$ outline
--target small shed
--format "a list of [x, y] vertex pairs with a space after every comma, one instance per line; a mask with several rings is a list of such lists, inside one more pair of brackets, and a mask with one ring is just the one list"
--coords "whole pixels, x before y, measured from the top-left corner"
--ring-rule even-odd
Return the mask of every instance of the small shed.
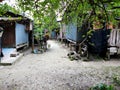
[[[63, 18], [63, 20], [61, 22], [61, 26], [60, 35], [61, 37], [65, 36], [66, 39], [71, 42], [77, 44], [81, 43], [85, 38], [87, 34], [87, 32], [90, 30], [88, 30], [90, 27], [90, 23], [89, 18], [91, 17], [92, 13], [93, 12], [91, 12], [87, 13], [78, 15], [73, 16], [75, 17], [71, 17], [67, 18], [70, 20], [64, 20], [64, 16]], [[79, 18], [83, 17], [83, 15], [85, 19], [84, 20], [80, 19]], [[69, 12], [71, 11], [65, 11], [68, 12], [64, 14], [70, 13]], [[68, 15], [65, 16], [66, 17]]]
[[32, 23], [30, 19], [21, 15], [15, 14], [11, 12], [7, 11], [9, 12], [7, 12], [1, 17], [0, 18], [0, 27], [1, 25], [4, 29], [4, 32], [2, 38], [2, 47], [5, 48], [14, 48], [19, 49], [19, 48], [27, 46], [28, 48], [29, 44], [29, 40], [30, 36], [29, 37], [31, 30], [32, 32]]
[[72, 41], [70, 42], [78, 43], [82, 42], [86, 35], [87, 35], [88, 29], [84, 27], [89, 27], [87, 25], [85, 26], [78, 27], [76, 23], [72, 22], [66, 25], [66, 31], [65, 35], [67, 40]]

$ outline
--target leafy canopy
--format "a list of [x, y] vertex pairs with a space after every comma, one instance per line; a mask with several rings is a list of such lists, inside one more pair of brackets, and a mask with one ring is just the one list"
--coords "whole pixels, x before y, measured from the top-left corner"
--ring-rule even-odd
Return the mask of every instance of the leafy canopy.
[[16, 13], [16, 14], [19, 13], [19, 10], [17, 10], [13, 7], [9, 6], [6, 2], [5, 4], [0, 4], [0, 16], [1, 16], [7, 12], [8, 11], [10, 11]]
[[[79, 24], [82, 24], [84, 21], [90, 19], [88, 20], [93, 21], [99, 19], [109, 22], [115, 22], [114, 18], [116, 17], [120, 17], [120, 0], [15, 0], [17, 1], [19, 6], [23, 12], [28, 12], [28, 14], [34, 18], [34, 22], [36, 27], [39, 27], [39, 30], [37, 28], [37, 31], [41, 31], [41, 30], [46, 29], [52, 30], [54, 28], [58, 27], [58, 22], [57, 24], [56, 18], [60, 17], [64, 19], [62, 20], [66, 23], [70, 21], [75, 20], [74, 16], [75, 17], [77, 17], [77, 20]], [[6, 4], [4, 5], [0, 5], [0, 13], [4, 13], [10, 7]], [[88, 19], [89, 14], [91, 14], [91, 15]], [[12, 7], [11, 9], [13, 9]]]

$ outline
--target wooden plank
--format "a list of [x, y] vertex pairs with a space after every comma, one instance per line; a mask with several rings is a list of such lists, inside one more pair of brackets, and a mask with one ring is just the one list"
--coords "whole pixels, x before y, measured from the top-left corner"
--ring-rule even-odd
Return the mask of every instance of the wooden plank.
[[28, 47], [30, 45], [27, 43], [23, 43], [16, 46], [17, 49], [22, 47], [26, 47], [24, 46]]

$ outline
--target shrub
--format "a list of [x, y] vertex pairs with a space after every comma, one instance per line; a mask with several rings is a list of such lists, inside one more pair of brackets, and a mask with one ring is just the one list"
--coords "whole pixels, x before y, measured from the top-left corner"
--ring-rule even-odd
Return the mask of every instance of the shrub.
[[95, 86], [90, 88], [90, 90], [116, 90], [113, 85], [107, 85], [102, 83], [100, 84], [99, 84]]
[[116, 75], [113, 77], [113, 83], [118, 86], [120, 86], [120, 77]]

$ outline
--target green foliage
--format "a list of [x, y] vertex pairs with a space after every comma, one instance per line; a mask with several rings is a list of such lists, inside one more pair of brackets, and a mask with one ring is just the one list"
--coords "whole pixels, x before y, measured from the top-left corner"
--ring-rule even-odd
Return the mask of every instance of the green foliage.
[[93, 30], [89, 30], [87, 33], [88, 36], [92, 36], [93, 34], [93, 32], [92, 34]]
[[[116, 23], [115, 19], [113, 18], [120, 16], [120, 9], [113, 9], [113, 7], [118, 6], [120, 6], [120, 0], [17, 0], [19, 5], [24, 12], [28, 11], [32, 12], [32, 15], [35, 21], [35, 23], [37, 22], [41, 22], [38, 25], [43, 29], [47, 28], [52, 30], [53, 28], [58, 27], [58, 25], [56, 21], [56, 19], [58, 16], [59, 13], [61, 18], [62, 16], [64, 24], [65, 23], [68, 23], [73, 21], [77, 18], [78, 25], [80, 26], [87, 21], [93, 22], [95, 18], [96, 20], [101, 20], [101, 22], [105, 22], [104, 21]], [[91, 15], [88, 14], [92, 13], [91, 14]], [[89, 19], [88, 17], [89, 15]]]
[[92, 90], [116, 90], [113, 85], [107, 85], [102, 83], [100, 84], [99, 84], [89, 89]]
[[120, 77], [118, 75], [114, 75], [113, 78], [113, 83], [115, 83], [115, 85], [120, 86]]
[[6, 4], [0, 4], [0, 16], [1, 16], [8, 11], [9, 11], [16, 13], [20, 13], [18, 11], [20, 10], [17, 10], [14, 8], [5, 3]]
[[23, 11], [24, 12], [28, 11], [32, 12], [32, 16], [34, 19], [34, 20], [35, 25], [39, 26], [38, 28], [40, 29], [37, 31], [47, 29], [53, 30], [51, 29], [58, 27], [58, 25], [56, 21], [56, 16], [57, 18], [56, 14], [57, 8], [58, 8], [60, 4], [59, 5], [59, 0], [16, 0], [18, 1], [18, 5], [20, 6]]

